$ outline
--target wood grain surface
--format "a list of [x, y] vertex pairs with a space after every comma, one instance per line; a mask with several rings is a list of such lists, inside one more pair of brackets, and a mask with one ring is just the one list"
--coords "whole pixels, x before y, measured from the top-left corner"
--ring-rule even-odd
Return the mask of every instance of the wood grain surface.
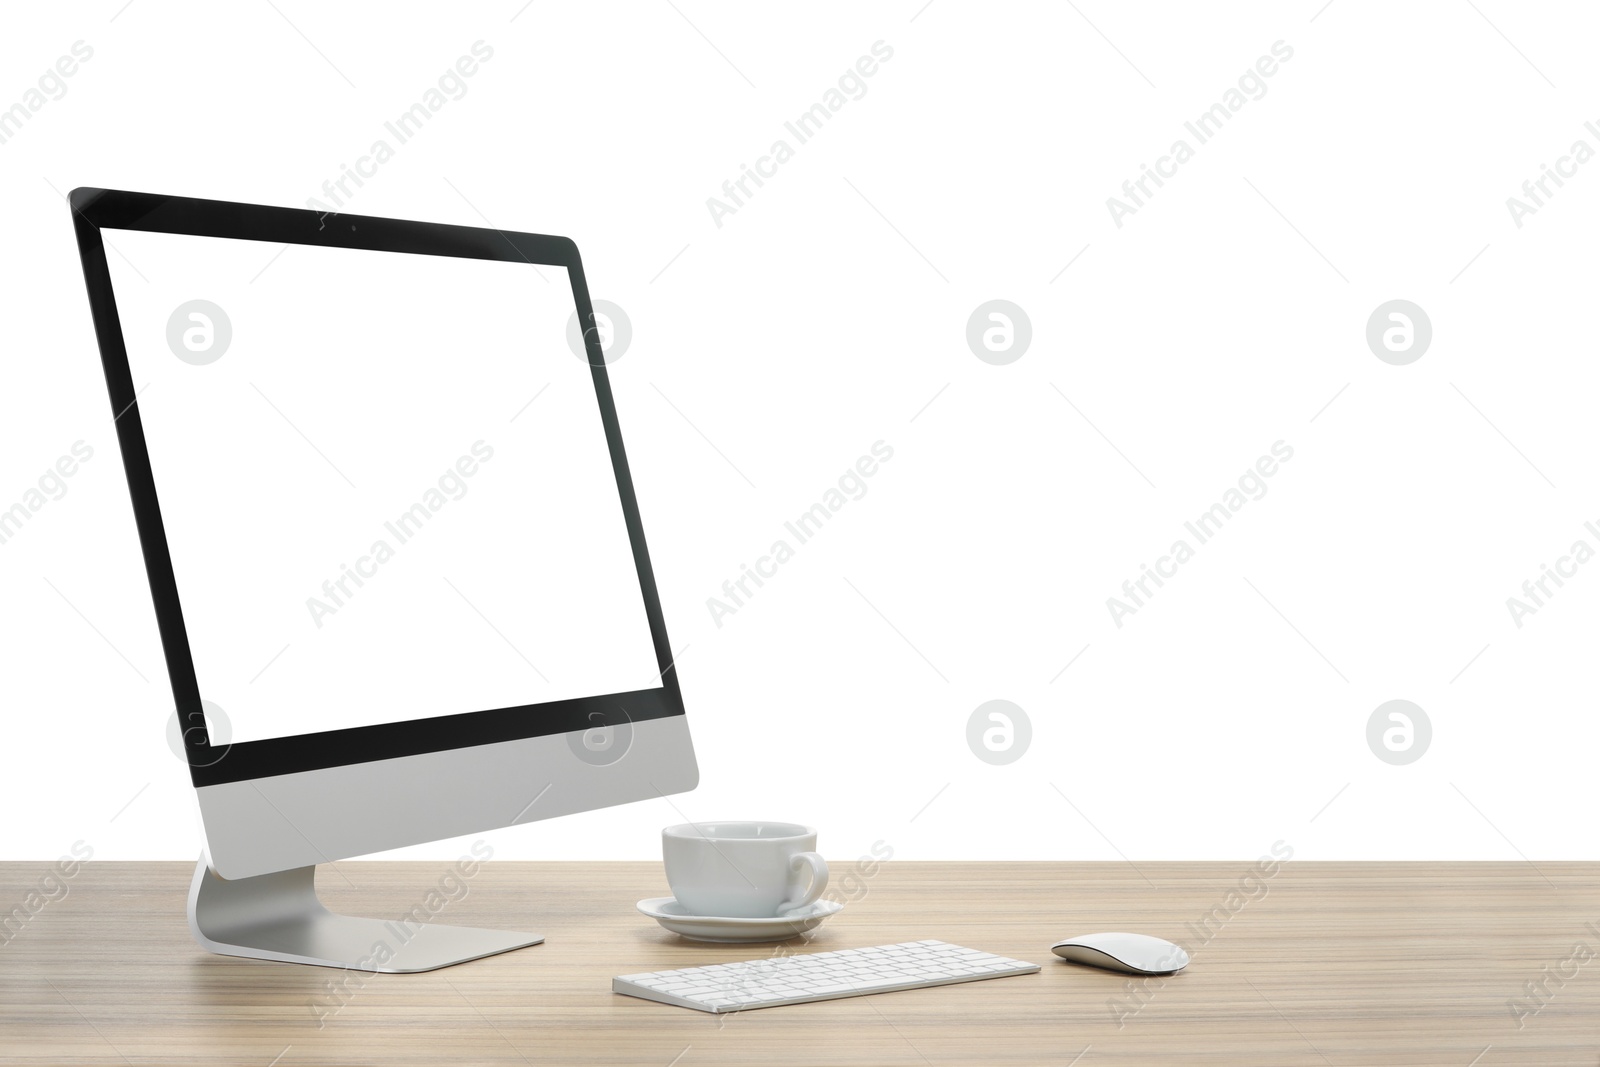
[[[437, 904], [438, 921], [544, 932], [545, 945], [422, 975], [371, 975], [211, 956], [191, 942], [184, 913], [190, 864], [86, 862], [61, 892], [46, 863], [0, 863], [0, 912], [18, 907], [0, 935], [0, 1063], [193, 1063], [213, 1065], [399, 1064], [882, 1065], [1002, 1064], [1427, 1065], [1600, 1065], [1600, 881], [1600, 864], [1286, 863], [1266, 877], [1248, 863], [890, 863], [848, 884], [848, 907], [788, 951], [815, 951], [935, 938], [1044, 964], [1038, 975], [715, 1016], [612, 994], [613, 975], [763, 957], [776, 947], [693, 944], [668, 933], [634, 910], [636, 899], [666, 894], [659, 863], [488, 863], [462, 883], [441, 863], [341, 863], [318, 874], [323, 897], [334, 910], [389, 918]], [[1142, 931], [1185, 943], [1194, 957], [1189, 970], [1167, 980], [1136, 980], [1055, 960], [1048, 945], [1066, 936], [1100, 930]]]

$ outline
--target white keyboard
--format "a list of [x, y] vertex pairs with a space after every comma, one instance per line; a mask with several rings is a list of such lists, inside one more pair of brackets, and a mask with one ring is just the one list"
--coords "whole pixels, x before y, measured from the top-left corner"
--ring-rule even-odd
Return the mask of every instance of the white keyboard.
[[798, 955], [621, 976], [612, 981], [616, 993], [707, 1012], [722, 1013], [935, 986], [1039, 972], [1039, 965], [932, 940]]

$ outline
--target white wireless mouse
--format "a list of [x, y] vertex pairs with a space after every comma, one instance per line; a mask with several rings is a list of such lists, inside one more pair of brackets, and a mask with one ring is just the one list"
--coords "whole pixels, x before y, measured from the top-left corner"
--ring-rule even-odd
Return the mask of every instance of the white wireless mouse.
[[1176, 944], [1148, 935], [1118, 932], [1108, 932], [1073, 937], [1054, 944], [1051, 949], [1055, 954], [1071, 962], [1126, 973], [1141, 975], [1171, 974], [1187, 966], [1190, 960], [1185, 950]]

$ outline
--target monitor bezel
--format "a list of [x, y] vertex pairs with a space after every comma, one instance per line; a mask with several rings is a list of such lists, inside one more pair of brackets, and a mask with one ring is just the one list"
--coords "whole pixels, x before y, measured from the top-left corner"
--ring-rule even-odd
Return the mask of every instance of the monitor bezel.
[[211, 744], [101, 231], [127, 230], [498, 261], [566, 268], [580, 322], [595, 322], [577, 245], [569, 238], [501, 230], [93, 188], [77, 188], [69, 196], [92, 315], [159, 630], [193, 784], [200, 787], [281, 775], [683, 715], [683, 703], [597, 330], [583, 331], [588, 359], [660, 672], [657, 688], [482, 710], [215, 746]]

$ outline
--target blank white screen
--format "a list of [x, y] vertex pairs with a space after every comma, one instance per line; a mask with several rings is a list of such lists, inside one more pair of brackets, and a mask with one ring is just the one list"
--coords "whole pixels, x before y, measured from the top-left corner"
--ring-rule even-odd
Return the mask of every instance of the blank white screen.
[[[112, 279], [201, 694], [224, 710], [235, 742], [657, 687], [658, 668], [589, 368], [569, 347], [565, 334], [575, 306], [567, 271], [561, 267], [108, 230]], [[232, 332], [224, 354], [203, 366], [178, 358], [168, 340], [174, 311], [198, 298], [222, 308]], [[205, 322], [179, 315], [188, 343], [205, 346]]]

